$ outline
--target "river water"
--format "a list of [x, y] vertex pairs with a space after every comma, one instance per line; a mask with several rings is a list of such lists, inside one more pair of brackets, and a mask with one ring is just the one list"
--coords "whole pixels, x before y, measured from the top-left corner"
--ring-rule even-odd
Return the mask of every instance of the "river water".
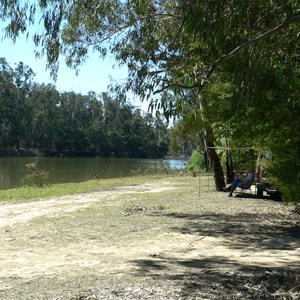
[[[26, 175], [26, 164], [31, 163], [36, 163], [38, 168], [49, 172], [49, 183], [52, 184], [56, 183], [79, 182], [97, 178], [109, 178], [124, 177], [130, 175], [132, 170], [143, 169], [147, 168], [156, 163], [163, 161], [161, 160], [138, 159], [120, 158], [77, 158], [47, 157], [0, 157], [0, 189], [5, 189], [19, 187], [24, 184], [24, 178]], [[171, 168], [182, 169], [187, 161], [181, 160], [162, 160], [167, 163], [168, 163]]]

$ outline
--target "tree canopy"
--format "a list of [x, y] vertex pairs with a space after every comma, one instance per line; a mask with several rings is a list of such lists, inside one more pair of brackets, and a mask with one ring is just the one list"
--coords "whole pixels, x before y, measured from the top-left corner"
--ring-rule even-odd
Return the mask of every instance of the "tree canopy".
[[[281, 187], [286, 199], [299, 200], [300, 165], [299, 160], [300, 129], [299, 106], [299, 62], [300, 8], [297, 0], [286, 1], [282, 0], [228, 0], [224, 1], [212, 0], [201, 1], [183, 0], [141, 0], [123, 1], [119, 0], [95, 1], [80, 0], [76, 1], [67, 0], [61, 1], [48, 0], [27, 2], [1, 0], [0, 5], [0, 19], [7, 21], [6, 36], [14, 40], [22, 33], [30, 32], [34, 23], [37, 29], [33, 37], [39, 54], [46, 54], [49, 67], [55, 77], [59, 55], [65, 55], [67, 65], [76, 69], [88, 58], [89, 51], [97, 51], [100, 56], [105, 56], [108, 52], [112, 53], [120, 64], [127, 64], [129, 72], [128, 82], [124, 87], [149, 100], [153, 108], [162, 109], [167, 117], [176, 116], [183, 118], [194, 119], [190, 126], [197, 128], [204, 138], [204, 145], [219, 145], [226, 138], [232, 146], [244, 145], [251, 146], [259, 152], [272, 151], [272, 161], [268, 172]], [[210, 153], [215, 162], [215, 172], [221, 177], [215, 153]], [[224, 183], [220, 179], [216, 186], [220, 189]]]
[[29, 150], [48, 155], [64, 154], [69, 155], [84, 155], [144, 157], [153, 157], [160, 158], [165, 156], [168, 150], [168, 131], [166, 123], [159, 117], [155, 118], [150, 114], [144, 113], [112, 92], [98, 94], [91, 92], [87, 95], [78, 94], [73, 92], [60, 92], [52, 85], [39, 84], [34, 81], [34, 72], [21, 62], [14, 68], [9, 65], [4, 58], [0, 58], [0, 152], [10, 153], [14, 150]]

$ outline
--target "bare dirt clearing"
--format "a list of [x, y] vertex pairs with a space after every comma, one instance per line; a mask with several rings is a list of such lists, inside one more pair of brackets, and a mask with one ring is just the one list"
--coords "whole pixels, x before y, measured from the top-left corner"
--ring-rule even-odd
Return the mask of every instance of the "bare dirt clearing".
[[277, 202], [255, 199], [227, 198], [226, 194], [213, 192], [198, 192], [198, 180], [190, 177], [171, 177], [164, 180], [153, 181], [140, 185], [123, 186], [113, 189], [60, 197], [32, 202], [17, 204], [4, 204], [0, 206], [0, 233], [1, 239], [0, 262], [0, 299], [57, 299], [248, 299], [300, 299], [300, 241], [299, 216], [294, 213], [292, 208]]

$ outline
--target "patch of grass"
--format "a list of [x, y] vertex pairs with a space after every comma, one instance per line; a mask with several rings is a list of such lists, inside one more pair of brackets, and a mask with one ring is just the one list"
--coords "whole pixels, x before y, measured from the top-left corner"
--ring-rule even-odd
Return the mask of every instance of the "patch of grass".
[[45, 185], [41, 187], [35, 186], [23, 186], [23, 187], [5, 190], [0, 190], [0, 202], [25, 202], [29, 200], [39, 199], [44, 198], [42, 199], [48, 198], [70, 194], [82, 193], [97, 190], [105, 190], [127, 185], [131, 185], [140, 184], [144, 182], [156, 181], [169, 176], [163, 175], [148, 175], [146, 176], [130, 177], [109, 179], [93, 180], [77, 183], [67, 183], [61, 184]]

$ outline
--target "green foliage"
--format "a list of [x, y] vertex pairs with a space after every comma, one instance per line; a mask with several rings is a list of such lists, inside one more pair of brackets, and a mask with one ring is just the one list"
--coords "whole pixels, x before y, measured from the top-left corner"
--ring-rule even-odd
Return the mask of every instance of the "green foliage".
[[[12, 149], [35, 150], [43, 154], [86, 155], [144, 157], [163, 157], [168, 151], [168, 132], [167, 125], [160, 117], [154, 118], [149, 114], [144, 114], [118, 95], [105, 93], [99, 95], [93, 92], [86, 95], [77, 94], [73, 92], [58, 92], [54, 86], [34, 83], [19, 79], [29, 77], [26, 70], [30, 69], [21, 63], [16, 70], [10, 67], [5, 60], [0, 59], [0, 83], [3, 88], [0, 92], [0, 150], [7, 151]], [[18, 102], [18, 98], [23, 100]]]
[[190, 123], [190, 120], [187, 115], [182, 119], [175, 121], [173, 126], [170, 130], [170, 153], [174, 155], [179, 155], [190, 156], [195, 148], [199, 147], [203, 144], [202, 139], [200, 132], [200, 128], [197, 128], [193, 122]]
[[231, 152], [234, 168], [235, 171], [246, 171], [250, 168], [253, 167], [253, 169], [256, 165], [257, 154], [256, 156], [253, 150], [233, 150]]
[[49, 172], [42, 170], [41, 170], [37, 168], [36, 163], [31, 163], [26, 165], [27, 170], [27, 174], [25, 177], [25, 184], [32, 186], [43, 187], [49, 178]]
[[205, 163], [203, 155], [198, 151], [196, 150], [195, 149], [192, 153], [192, 154], [186, 167], [186, 171], [187, 170], [191, 172], [194, 172], [202, 170], [205, 168]]
[[[300, 122], [294, 118], [293, 126], [284, 128], [278, 128], [277, 133], [273, 133], [272, 146], [272, 160], [268, 169], [268, 171], [274, 182], [274, 183], [278, 185], [280, 189], [283, 194], [283, 199], [287, 201], [291, 201], [300, 203], [300, 167], [299, 152], [300, 138], [298, 134], [292, 138], [285, 138], [291, 135], [286, 132], [286, 129], [294, 130], [300, 132]], [[284, 132], [287, 135], [284, 138]]]
[[285, 183], [285, 182], [282, 184], [280, 184], [280, 191], [283, 195], [283, 199], [284, 201], [293, 202], [300, 202], [300, 192], [299, 183], [295, 184], [294, 182], [290, 183]]

